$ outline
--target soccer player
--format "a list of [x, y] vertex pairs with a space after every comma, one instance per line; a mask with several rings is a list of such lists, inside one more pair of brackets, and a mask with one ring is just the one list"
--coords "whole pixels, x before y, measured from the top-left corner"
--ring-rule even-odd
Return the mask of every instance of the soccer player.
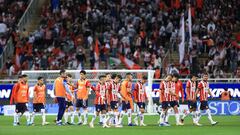
[[53, 88], [56, 99], [57, 102], [59, 107], [58, 112], [56, 124], [60, 126], [63, 125], [62, 120], [62, 118], [64, 114], [66, 108], [66, 104], [65, 100], [66, 96], [66, 92], [72, 96], [73, 99], [74, 97], [72, 93], [67, 84], [66, 76], [66, 72], [63, 68], [61, 71], [60, 69], [60, 75], [54, 82]]
[[110, 84], [108, 88], [108, 92], [111, 110], [109, 111], [110, 117], [109, 122], [111, 125], [114, 118], [115, 123], [115, 127], [121, 127], [121, 125], [118, 125], [118, 117], [119, 115], [118, 106], [119, 108], [118, 104], [119, 98], [121, 98], [119, 91], [120, 93], [120, 84], [121, 86], [120, 82], [122, 78], [121, 75], [112, 75], [112, 79], [113, 79], [112, 83]]
[[[77, 84], [77, 91], [76, 95], [77, 93], [76, 107], [76, 111], [75, 113], [78, 117], [78, 125], [87, 125], [88, 117], [88, 96], [91, 85], [89, 81], [89, 80], [86, 79], [86, 71], [82, 70], [81, 72], [80, 70], [80, 79], [78, 79]], [[83, 113], [84, 121], [82, 124], [82, 119], [80, 111], [80, 108], [83, 108]]]
[[134, 95], [134, 100], [137, 104], [139, 108], [139, 112], [138, 113], [134, 119], [135, 124], [138, 125], [138, 118], [140, 118], [140, 126], [146, 126], [146, 124], [144, 124], [144, 118], [145, 106], [145, 102], [147, 99], [145, 87], [144, 85], [147, 81], [147, 76], [143, 76], [140, 82], [139, 80], [136, 84], [135, 82], [134, 93], [133, 91]]
[[[206, 73], [204, 73], [202, 77], [202, 82], [201, 80], [198, 84], [198, 87], [196, 93], [195, 93], [197, 97], [197, 93], [200, 92], [200, 109], [201, 111], [205, 110], [208, 116], [208, 118], [212, 125], [215, 125], [219, 123], [217, 121], [213, 121], [210, 110], [208, 104], [208, 93], [213, 99], [213, 96], [209, 88], [208, 78], [208, 74]], [[197, 122], [199, 121], [200, 117], [200, 115], [198, 119], [197, 117]]]
[[[178, 74], [174, 74], [172, 77], [172, 80], [170, 82], [170, 86], [171, 84], [169, 94], [170, 94], [169, 97], [169, 102], [171, 109], [172, 107], [175, 115], [176, 121], [176, 125], [183, 125], [182, 121], [181, 123], [180, 120], [180, 116], [178, 108], [179, 106], [179, 101], [178, 103], [179, 96], [179, 92], [178, 94], [176, 88], [178, 87], [175, 85], [179, 85], [178, 80]], [[166, 114], [165, 123], [166, 123], [170, 124], [168, 122], [168, 118], [169, 116], [168, 111]], [[180, 84], [181, 86], [181, 83]]]
[[[70, 94], [66, 93], [67, 98], [66, 101], [66, 109], [64, 114], [65, 124], [72, 125], [74, 125], [74, 110], [73, 106], [74, 98], [72, 98], [72, 96]], [[67, 82], [68, 86], [74, 96], [74, 84], [72, 82], [72, 76], [71, 74], [67, 74]], [[71, 122], [68, 122], [68, 116], [70, 116], [71, 120]]]
[[106, 101], [107, 101], [106, 97], [107, 87], [105, 82], [106, 78], [106, 76], [105, 75], [101, 75], [100, 77], [99, 75], [99, 82], [96, 86], [95, 91], [96, 96], [95, 99], [95, 109], [96, 109], [92, 118], [91, 122], [89, 124], [90, 127], [93, 128], [94, 128], [94, 122], [97, 116], [101, 113], [103, 118], [103, 128], [107, 128], [111, 127], [107, 125], [108, 118], [107, 120], [106, 115]]
[[[105, 74], [106, 78], [106, 83], [105, 81], [107, 88], [109, 88], [112, 82], [113, 82], [112, 79], [112, 74], [111, 73], [107, 73]], [[107, 111], [106, 115], [109, 119], [110, 117], [110, 113], [109, 112], [111, 111], [110, 100], [109, 93], [108, 95], [109, 92], [107, 92], [107, 105], [106, 103], [107, 107]], [[103, 123], [103, 118], [101, 112], [99, 115], [100, 119], [99, 117], [99, 124], [102, 125]], [[109, 121], [110, 123], [113, 121]], [[108, 89], [106, 90], [108, 91]]]
[[196, 119], [197, 119], [197, 114], [196, 110], [197, 108], [196, 96], [197, 80], [197, 76], [195, 75], [191, 75], [189, 80], [187, 81], [186, 86], [186, 92], [188, 104], [189, 111], [184, 112], [182, 117], [181, 120], [183, 122], [184, 122], [184, 118], [190, 114], [190, 113], [192, 114], [193, 124], [199, 126], [200, 126], [202, 125], [198, 123]]
[[[170, 113], [172, 109], [175, 103], [177, 103], [177, 104], [179, 108], [179, 99], [180, 95], [182, 98], [182, 102], [184, 102], [184, 92], [183, 88], [182, 81], [179, 80], [179, 76], [178, 74], [174, 74], [173, 77], [174, 81], [173, 82], [174, 86], [173, 84], [173, 90], [174, 88], [173, 92], [176, 93], [176, 94], [177, 95], [170, 99], [173, 99], [177, 102], [173, 102], [173, 101], [169, 103], [172, 108], [170, 108], [169, 107], [165, 120], [165, 122], [169, 124], [168, 121], [169, 117], [169, 113]], [[180, 122], [180, 125], [182, 125], [181, 123], [183, 122]], [[178, 114], [179, 113], [175, 114], [178, 115]], [[171, 106], [171, 105], [172, 103], [172, 105], [173, 106]]]
[[160, 84], [160, 102], [162, 105], [162, 109], [160, 115], [160, 125], [158, 126], [171, 126], [167, 123], [165, 123], [165, 119], [167, 114], [167, 112], [169, 108], [169, 102], [170, 92], [171, 86], [172, 74], [171, 76], [170, 74], [166, 76], [165, 80], [163, 80]]
[[14, 85], [11, 99], [10, 104], [15, 103], [16, 105], [16, 107], [14, 115], [14, 121], [13, 125], [16, 126], [20, 125], [19, 124], [19, 119], [24, 113], [25, 115], [27, 120], [27, 124], [29, 127], [30, 123], [30, 114], [28, 110], [27, 105], [29, 101], [29, 89], [28, 80], [28, 76], [24, 74], [20, 77], [19, 78], [18, 82]]
[[31, 125], [34, 125], [35, 114], [40, 112], [42, 115], [42, 125], [46, 125], [50, 123], [48, 122], [46, 122], [46, 113], [44, 105], [45, 105], [46, 101], [46, 86], [44, 84], [44, 78], [42, 77], [38, 77], [38, 79], [37, 83], [34, 87], [33, 92], [34, 90], [33, 101], [33, 110], [31, 120]]
[[134, 126], [134, 124], [132, 124], [132, 113], [133, 107], [132, 90], [132, 75], [131, 73], [127, 73], [124, 81], [122, 82], [121, 87], [120, 93], [122, 98], [122, 110], [120, 114], [119, 121], [118, 125], [122, 124], [122, 120], [125, 113], [127, 113], [128, 117], [128, 126]]

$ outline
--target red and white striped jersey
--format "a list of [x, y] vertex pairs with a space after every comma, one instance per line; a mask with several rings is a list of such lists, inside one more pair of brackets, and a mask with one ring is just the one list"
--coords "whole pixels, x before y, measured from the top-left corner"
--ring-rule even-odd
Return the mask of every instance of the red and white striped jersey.
[[120, 83], [115, 83], [113, 80], [112, 83], [109, 85], [108, 90], [109, 98], [108, 96], [109, 100], [110, 101], [118, 101], [118, 96], [117, 96], [120, 91]]
[[198, 88], [200, 92], [200, 101], [207, 101], [208, 95], [209, 83], [204, 81], [202, 81], [198, 84]]
[[[171, 80], [170, 85], [170, 89], [171, 93], [175, 93], [176, 95], [176, 82], [172, 82]], [[175, 97], [177, 96], [174, 96], [170, 94], [169, 95], [168, 100], [171, 101], [176, 101], [179, 100]]]
[[107, 87], [106, 83], [104, 84], [98, 83], [96, 86], [95, 93], [96, 95], [95, 100], [95, 104], [101, 105], [102, 104], [106, 104], [106, 97]]
[[146, 92], [145, 88], [141, 82], [139, 80], [136, 84], [135, 82], [134, 91], [134, 97], [137, 102], [145, 102], [147, 97], [146, 96]]
[[194, 82], [190, 80], [188, 80], [186, 84], [186, 92], [187, 92], [189, 97], [187, 97], [187, 101], [188, 100], [190, 99], [188, 98], [193, 99], [195, 98], [196, 90], [196, 82]]
[[169, 97], [170, 95], [169, 90], [170, 92], [171, 83], [170, 82], [162, 81], [160, 85], [160, 95], [161, 101], [169, 101]]

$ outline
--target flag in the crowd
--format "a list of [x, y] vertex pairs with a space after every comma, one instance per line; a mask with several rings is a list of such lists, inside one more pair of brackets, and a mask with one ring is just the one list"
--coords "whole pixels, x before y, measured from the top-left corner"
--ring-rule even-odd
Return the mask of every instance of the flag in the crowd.
[[111, 57], [110, 58], [110, 63], [109, 61], [110, 65], [116, 64], [114, 65], [117, 66], [121, 63], [121, 60], [117, 58]]
[[141, 69], [141, 67], [137, 64], [131, 60], [122, 55], [119, 55], [121, 62], [129, 69]]
[[184, 14], [182, 14], [180, 22], [180, 29], [179, 34], [181, 38], [181, 41], [179, 45], [179, 63], [181, 64], [184, 58], [185, 52], [185, 25], [184, 18]]
[[191, 10], [191, 5], [189, 5], [188, 16], [188, 23], [189, 37], [189, 48], [192, 48], [192, 23]]
[[95, 62], [94, 67], [94, 69], [99, 69], [99, 42], [97, 38], [96, 38], [95, 42], [94, 55]]

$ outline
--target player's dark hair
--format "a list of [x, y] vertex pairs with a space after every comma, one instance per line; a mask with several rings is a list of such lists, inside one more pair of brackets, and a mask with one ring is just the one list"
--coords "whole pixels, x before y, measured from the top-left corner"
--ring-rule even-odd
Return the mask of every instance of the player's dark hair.
[[86, 71], [84, 70], [82, 70], [81, 69], [80, 74], [83, 73], [85, 75], [86, 75]]
[[174, 77], [179, 78], [179, 74], [176, 73], [171, 76]]
[[115, 79], [117, 76], [117, 74], [112, 74], [111, 77], [113, 79]]
[[203, 75], [207, 75], [208, 77], [208, 73], [206, 72], [205, 72], [201, 75], [205, 76]]
[[111, 73], [107, 73], [104, 75], [108, 76], [106, 75], [111, 75]]
[[25, 74], [23, 74], [21, 78], [24, 78], [29, 76]]
[[142, 79], [147, 80], [148, 78], [145, 74], [142, 78]]
[[99, 79], [105, 78], [107, 76], [105, 75], [101, 75], [100, 74]]
[[72, 78], [72, 75], [71, 74], [67, 74], [67, 78], [68, 77]]
[[193, 77], [197, 77], [197, 75], [196, 74], [190, 74], [189, 77], [191, 80]]
[[132, 74], [130, 73], [126, 73], [125, 77], [129, 76], [130, 74], [132, 77]]
[[39, 80], [43, 79], [43, 77], [39, 76], [38, 79]]
[[22, 75], [20, 75], [19, 74], [18, 79], [21, 79], [22, 77]]
[[61, 74], [66, 72], [65, 69], [61, 69], [59, 73], [60, 73], [60, 76]]
[[118, 77], [121, 81], [122, 77], [120, 74], [119, 74], [115, 77]]

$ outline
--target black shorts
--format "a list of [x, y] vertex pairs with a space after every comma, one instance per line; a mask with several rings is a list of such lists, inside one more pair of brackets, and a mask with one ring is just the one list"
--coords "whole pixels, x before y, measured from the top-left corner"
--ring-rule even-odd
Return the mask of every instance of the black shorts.
[[95, 107], [96, 111], [99, 112], [105, 110], [106, 110], [106, 105], [104, 104], [98, 105], [100, 104], [96, 104]]
[[175, 107], [175, 106], [179, 107], [179, 105], [178, 101], [170, 101], [170, 105], [171, 107]]
[[137, 104], [140, 110], [141, 109], [145, 109], [145, 103], [143, 102], [137, 102]]
[[124, 110], [131, 109], [130, 102], [126, 103], [125, 101], [122, 101], [122, 110]]
[[66, 108], [71, 107], [69, 106], [73, 106], [73, 105], [72, 101], [66, 101]]
[[26, 104], [27, 103], [17, 103], [16, 106], [15, 112], [18, 113], [22, 113], [22, 114], [26, 111], [28, 111]]
[[77, 108], [83, 107], [81, 108], [87, 108], [88, 106], [88, 100], [78, 99], [77, 98], [76, 105]]
[[162, 109], [166, 109], [169, 108], [169, 101], [163, 101], [162, 104]]
[[188, 104], [188, 108], [191, 109], [196, 109], [197, 107], [197, 102], [195, 101], [190, 101], [189, 99]]
[[118, 101], [111, 101], [110, 104], [110, 106], [112, 110], [117, 109], [118, 109]]
[[36, 112], [40, 112], [42, 111], [40, 110], [45, 108], [43, 103], [34, 103], [33, 106], [33, 111]]
[[204, 110], [210, 108], [208, 106], [208, 102], [206, 101], [200, 101], [201, 105], [200, 106], [200, 110]]

